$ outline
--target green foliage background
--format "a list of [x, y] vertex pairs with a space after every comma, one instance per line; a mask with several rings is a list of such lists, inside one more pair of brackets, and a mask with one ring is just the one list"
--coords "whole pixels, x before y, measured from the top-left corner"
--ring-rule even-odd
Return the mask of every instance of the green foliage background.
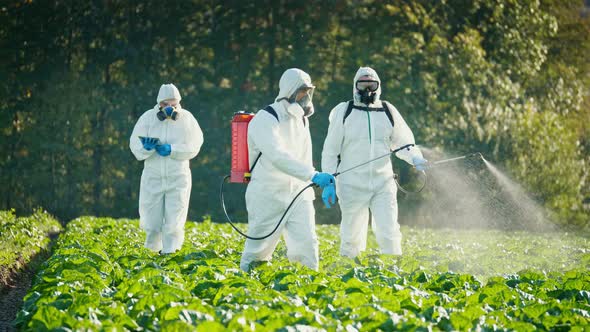
[[[191, 163], [194, 179], [189, 218], [207, 214], [220, 217], [217, 189], [220, 177], [229, 172], [229, 120], [236, 110], [254, 111], [271, 102], [277, 92], [278, 80], [285, 68], [297, 67], [309, 72], [318, 88], [314, 97], [317, 112], [311, 123], [316, 168], [328, 123], [327, 114], [338, 102], [350, 99], [352, 78], [359, 65], [370, 65], [378, 71], [383, 81], [383, 97], [397, 106], [413, 129], [419, 143], [457, 153], [479, 152], [508, 170], [564, 224], [588, 226], [589, 177], [590, 133], [589, 80], [590, 28], [588, 9], [581, 0], [553, 1], [474, 0], [414, 1], [329, 0], [325, 1], [168, 1], [164, 7], [160, 1], [44, 1], [22, 0], [0, 4], [0, 130], [0, 209], [14, 208], [21, 214], [40, 205], [64, 221], [82, 214], [122, 217], [136, 217], [141, 164], [128, 151], [128, 139], [135, 122], [142, 113], [154, 105], [159, 85], [174, 81], [183, 95], [183, 105], [197, 117], [206, 137], [200, 156]], [[335, 222], [334, 211], [318, 211], [320, 222]]]

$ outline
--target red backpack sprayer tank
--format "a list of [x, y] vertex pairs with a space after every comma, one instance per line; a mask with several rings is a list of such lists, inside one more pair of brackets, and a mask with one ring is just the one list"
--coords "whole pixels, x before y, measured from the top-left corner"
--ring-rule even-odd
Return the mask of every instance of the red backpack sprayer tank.
[[250, 178], [250, 173], [249, 158], [247, 140], [248, 124], [253, 119], [254, 114], [241, 111], [234, 114], [231, 124], [231, 162], [230, 183], [248, 183]]

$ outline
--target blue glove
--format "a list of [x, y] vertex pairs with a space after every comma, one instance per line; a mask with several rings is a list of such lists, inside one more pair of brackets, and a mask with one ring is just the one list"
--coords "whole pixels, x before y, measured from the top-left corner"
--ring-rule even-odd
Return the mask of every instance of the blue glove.
[[156, 146], [159, 140], [158, 138], [146, 137], [139, 136], [140, 140], [143, 145], [144, 149], [145, 149], [148, 151], [149, 151], [153, 150]]
[[312, 177], [312, 182], [317, 185], [322, 189], [331, 183], [335, 183], [335, 181], [334, 176], [328, 173], [317, 173]]
[[156, 152], [161, 156], [165, 157], [170, 155], [171, 153], [171, 148], [170, 144], [163, 144], [161, 145], [156, 145]]
[[336, 195], [335, 186], [333, 183], [331, 183], [325, 187], [324, 188], [322, 192], [322, 199], [326, 207], [329, 208], [331, 207], [331, 204], [335, 204], [337, 199]]
[[425, 171], [428, 167], [427, 160], [422, 157], [414, 157], [412, 160], [412, 162], [417, 171]]

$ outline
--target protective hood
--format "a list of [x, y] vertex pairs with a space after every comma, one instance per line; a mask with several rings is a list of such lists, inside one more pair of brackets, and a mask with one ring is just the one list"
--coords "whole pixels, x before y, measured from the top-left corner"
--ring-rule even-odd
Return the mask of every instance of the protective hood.
[[[316, 88], [311, 82], [310, 75], [300, 69], [294, 68], [290, 68], [285, 71], [282, 75], [279, 82], [279, 93], [274, 101], [287, 100], [301, 87], [304, 86], [310, 88]], [[305, 115], [310, 116], [313, 112], [313, 106], [310, 112]]]
[[353, 97], [356, 104], [362, 104], [360, 100], [360, 96], [356, 88], [356, 84], [360, 77], [366, 76], [370, 76], [375, 80], [379, 82], [379, 87], [375, 92], [376, 94], [375, 101], [372, 105], [380, 107], [381, 103], [380, 101], [381, 89], [381, 82], [379, 77], [376, 71], [370, 67], [360, 67], [355, 75], [353, 83]]
[[157, 97], [157, 101], [158, 105], [162, 101], [170, 99], [176, 99], [179, 103], [181, 99], [181, 96], [178, 89], [177, 88], [174, 84], [164, 84], [160, 86], [159, 92]]

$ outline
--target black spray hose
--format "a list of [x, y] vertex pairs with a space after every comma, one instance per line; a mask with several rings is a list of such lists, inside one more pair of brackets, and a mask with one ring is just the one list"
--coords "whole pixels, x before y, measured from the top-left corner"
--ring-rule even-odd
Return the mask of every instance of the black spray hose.
[[421, 192], [426, 187], [428, 180], [428, 174], [424, 171], [420, 171], [424, 176], [424, 180], [421, 186], [417, 191], [413, 191], [407, 190], [402, 187], [398, 181], [398, 175], [394, 173], [394, 180], [398, 188], [404, 193], [409, 195], [413, 194], [417, 194]]
[[[232, 227], [241, 235], [248, 239], [255, 240], [263, 240], [273, 235], [279, 227], [299, 196], [306, 190], [316, 185], [312, 182], [299, 191], [290, 203], [273, 230], [265, 236], [255, 237], [250, 236], [244, 233], [238, 228], [235, 225], [229, 216], [227, 212], [224, 200], [224, 186], [230, 175], [226, 175], [221, 181], [220, 190], [220, 198], [225, 216]], [[393, 150], [388, 153], [352, 167], [346, 170], [331, 174], [335, 177], [352, 170], [393, 154], [407, 148], [408, 149], [415, 144], [407, 144], [397, 149]], [[426, 185], [426, 178], [421, 188], [416, 192], [406, 191], [400, 186], [396, 179], [397, 175], [395, 175], [394, 178], [399, 188], [405, 193], [419, 193]]]
[[253, 237], [248, 235], [244, 233], [239, 229], [237, 228], [229, 216], [227, 212], [224, 200], [224, 185], [226, 181], [231, 175], [226, 175], [223, 179], [221, 183], [220, 190], [220, 198], [222, 203], [222, 207], [226, 217], [231, 226], [241, 235], [248, 239], [255, 240], [262, 240], [267, 238], [273, 235], [279, 227], [290, 210], [291, 208], [297, 200], [297, 199], [303, 192], [309, 188], [313, 187], [315, 184], [312, 183], [301, 189], [288, 206], [281, 217], [279, 221], [275, 227], [271, 232], [264, 236], [258, 237]]

